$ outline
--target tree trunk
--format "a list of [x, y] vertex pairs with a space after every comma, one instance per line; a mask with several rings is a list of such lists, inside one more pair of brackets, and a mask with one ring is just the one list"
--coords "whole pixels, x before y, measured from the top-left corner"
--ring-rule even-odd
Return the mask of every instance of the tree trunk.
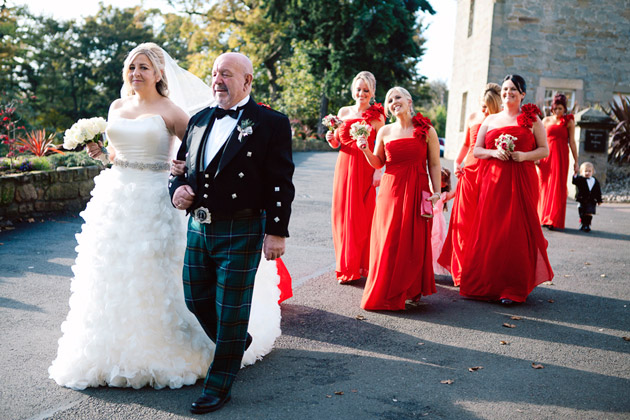
[[320, 101], [320, 118], [317, 127], [317, 133], [320, 135], [325, 135], [327, 128], [322, 124], [322, 120], [328, 113], [329, 98], [327, 96], [324, 89]]

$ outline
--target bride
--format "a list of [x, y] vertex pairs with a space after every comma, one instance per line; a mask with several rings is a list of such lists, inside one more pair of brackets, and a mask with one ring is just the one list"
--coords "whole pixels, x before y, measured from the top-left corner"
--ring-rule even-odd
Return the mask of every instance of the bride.
[[[49, 368], [50, 377], [60, 385], [75, 389], [97, 386], [175, 388], [192, 384], [205, 376], [213, 357], [214, 346], [184, 302], [181, 274], [186, 243], [186, 217], [172, 207], [167, 189], [169, 160], [186, 130], [189, 116], [209, 105], [212, 95], [210, 88], [190, 73], [177, 66], [172, 58], [156, 44], [145, 42], [130, 52], [124, 63], [122, 96], [110, 105], [106, 135], [110, 142], [105, 156], [114, 164], [96, 177], [92, 198], [81, 215], [85, 222], [77, 238], [77, 257], [72, 270], [74, 274], [71, 284], [70, 310], [61, 328], [57, 357]], [[254, 340], [242, 358], [242, 365], [252, 364], [271, 351], [276, 338], [280, 335], [280, 272], [284, 280], [290, 280], [282, 262], [266, 261], [263, 257], [256, 277], [250, 321], [248, 330]], [[97, 158], [102, 151], [93, 143], [89, 143], [90, 155]]]

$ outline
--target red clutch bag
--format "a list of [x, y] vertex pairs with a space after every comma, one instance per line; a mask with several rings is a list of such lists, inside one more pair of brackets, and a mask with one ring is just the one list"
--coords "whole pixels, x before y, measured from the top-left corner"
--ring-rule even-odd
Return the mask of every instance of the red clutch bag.
[[422, 191], [421, 198], [422, 198], [421, 205], [421, 216], [428, 218], [432, 218], [434, 216], [433, 213], [433, 203], [429, 200], [428, 200], [432, 195], [431, 193], [426, 191]]

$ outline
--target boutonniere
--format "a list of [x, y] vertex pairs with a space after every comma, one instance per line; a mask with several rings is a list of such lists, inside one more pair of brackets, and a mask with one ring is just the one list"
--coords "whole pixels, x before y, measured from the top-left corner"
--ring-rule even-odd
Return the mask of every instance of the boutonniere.
[[237, 126], [237, 130], [239, 131], [239, 135], [238, 139], [240, 143], [241, 142], [243, 138], [253, 133], [253, 124], [254, 124], [250, 119], [246, 119], [241, 121], [239, 126]]

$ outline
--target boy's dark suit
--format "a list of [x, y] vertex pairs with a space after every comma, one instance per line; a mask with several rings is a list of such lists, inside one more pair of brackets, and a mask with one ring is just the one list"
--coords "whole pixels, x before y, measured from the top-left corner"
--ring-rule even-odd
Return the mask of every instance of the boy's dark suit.
[[573, 175], [572, 184], [576, 185], [576, 193], [575, 198], [579, 205], [578, 209], [582, 225], [581, 229], [589, 231], [592, 218], [592, 215], [596, 214], [597, 203], [602, 204], [601, 190], [600, 185], [596, 178], [592, 177], [595, 181], [593, 188], [589, 190], [587, 180], [588, 179], [580, 175]]
[[260, 260], [264, 234], [288, 237], [288, 226], [294, 192], [292, 181], [294, 166], [292, 161], [290, 125], [287, 116], [255, 103], [251, 97], [244, 107], [235, 129], [210, 163], [204, 169], [204, 152], [209, 134], [216, 119], [216, 108], [206, 108], [191, 118], [176, 159], [186, 160], [187, 174], [169, 179], [169, 191], [172, 199], [177, 187], [190, 184], [195, 193], [194, 203], [186, 210], [191, 214], [189, 225], [183, 276], [186, 303], [216, 346], [214, 359], [206, 377], [203, 393], [228, 401], [234, 378], [239, 369], [249, 336], [247, 330], [255, 275]]

